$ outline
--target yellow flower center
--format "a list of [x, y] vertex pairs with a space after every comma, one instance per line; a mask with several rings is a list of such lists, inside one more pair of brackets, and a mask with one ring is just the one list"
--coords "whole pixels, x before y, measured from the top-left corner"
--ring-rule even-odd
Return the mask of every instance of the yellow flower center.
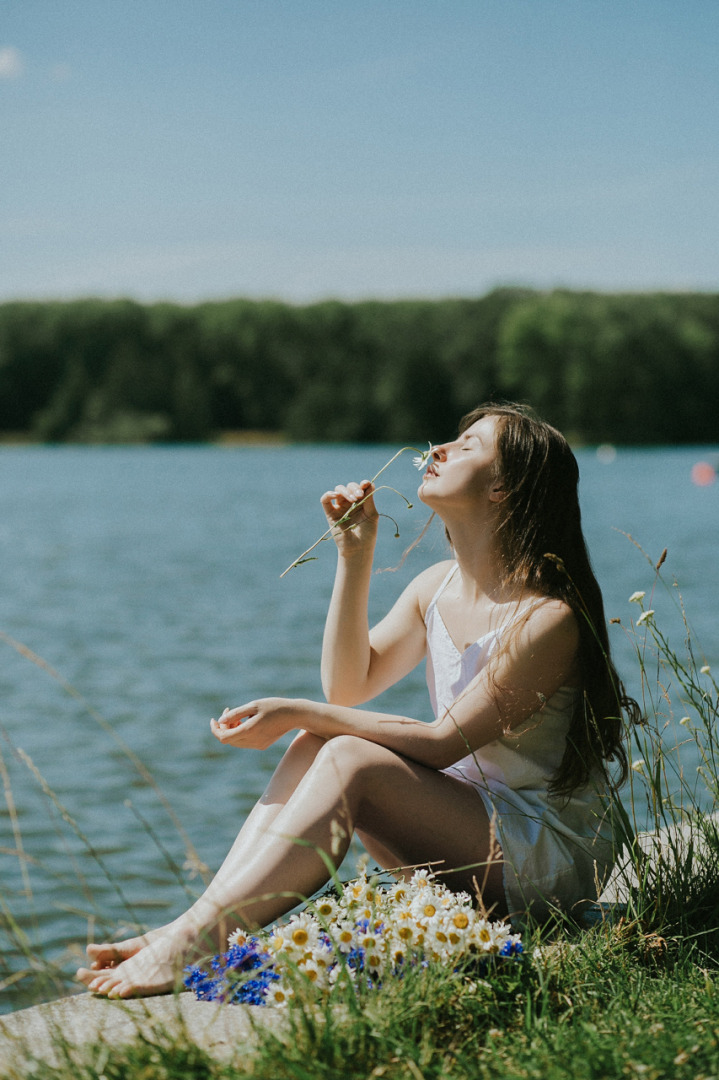
[[453, 918], [453, 925], [459, 929], [464, 929], [468, 926], [469, 922], [468, 916], [463, 912], [461, 912], [456, 914]]
[[434, 905], [430, 903], [425, 906], [423, 910], [425, 916], [430, 918], [436, 913], [436, 909]]
[[307, 943], [308, 939], [308, 932], [303, 928], [296, 928], [292, 934], [292, 940], [294, 944], [299, 946]]

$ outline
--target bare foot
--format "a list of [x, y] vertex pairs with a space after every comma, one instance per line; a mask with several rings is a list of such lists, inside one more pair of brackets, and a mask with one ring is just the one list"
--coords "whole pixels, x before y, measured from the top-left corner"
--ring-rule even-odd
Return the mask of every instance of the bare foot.
[[[123, 998], [161, 994], [174, 990], [181, 982], [181, 974], [188, 955], [192, 948], [193, 940], [182, 934], [165, 934], [156, 938], [152, 943], [140, 946], [136, 952], [114, 966], [110, 965], [101, 970], [80, 968], [77, 973], [77, 978], [84, 983], [91, 992], [113, 998]], [[144, 942], [143, 938], [131, 940]]]
[[92, 971], [116, 967], [120, 963], [136, 954], [142, 949], [170, 931], [171, 923], [142, 935], [132, 937], [113, 943], [91, 943], [86, 946], [86, 951], [90, 964]]

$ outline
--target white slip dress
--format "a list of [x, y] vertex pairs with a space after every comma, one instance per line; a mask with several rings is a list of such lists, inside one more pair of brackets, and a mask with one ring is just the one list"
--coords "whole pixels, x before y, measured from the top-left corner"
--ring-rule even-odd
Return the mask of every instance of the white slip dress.
[[[483, 800], [502, 851], [505, 896], [509, 915], [530, 912], [541, 919], [553, 908], [578, 911], [583, 903], [596, 901], [615, 859], [611, 823], [600, 782], [594, 781], [574, 791], [569, 798], [550, 795], [548, 788], [564, 754], [566, 738], [579, 690], [562, 686], [537, 712], [506, 735], [491, 741], [443, 771], [476, 789]], [[453, 565], [429, 604], [425, 616], [427, 639], [427, 682], [435, 717], [442, 716], [487, 663], [499, 646], [501, 635], [513, 619], [486, 633], [462, 652], [457, 649], [438, 611], [437, 601], [458, 567]]]

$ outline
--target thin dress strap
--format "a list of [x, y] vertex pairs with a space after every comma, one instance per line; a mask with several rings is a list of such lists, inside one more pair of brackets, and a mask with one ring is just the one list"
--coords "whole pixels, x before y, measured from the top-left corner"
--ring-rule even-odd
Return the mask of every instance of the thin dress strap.
[[426, 620], [427, 614], [436, 604], [439, 598], [449, 582], [456, 572], [458, 568], [458, 563], [455, 562], [445, 576], [432, 598], [427, 608], [425, 615], [425, 622]]

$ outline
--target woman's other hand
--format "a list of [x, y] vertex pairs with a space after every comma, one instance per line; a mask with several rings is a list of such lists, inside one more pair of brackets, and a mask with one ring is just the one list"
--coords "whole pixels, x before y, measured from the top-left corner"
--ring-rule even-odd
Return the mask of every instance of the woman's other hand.
[[360, 483], [351, 482], [346, 485], [339, 485], [322, 496], [321, 503], [340, 553], [345, 556], [354, 554], [367, 549], [373, 550], [377, 532], [378, 515], [373, 498], [374, 488], [370, 480], [365, 480]]
[[211, 719], [210, 724], [213, 735], [224, 745], [229, 745], [241, 748], [264, 750], [288, 732], [301, 726], [301, 716], [305, 713], [304, 704], [294, 699], [276, 698], [267, 698], [254, 701], [233, 709], [225, 709], [219, 720]]

